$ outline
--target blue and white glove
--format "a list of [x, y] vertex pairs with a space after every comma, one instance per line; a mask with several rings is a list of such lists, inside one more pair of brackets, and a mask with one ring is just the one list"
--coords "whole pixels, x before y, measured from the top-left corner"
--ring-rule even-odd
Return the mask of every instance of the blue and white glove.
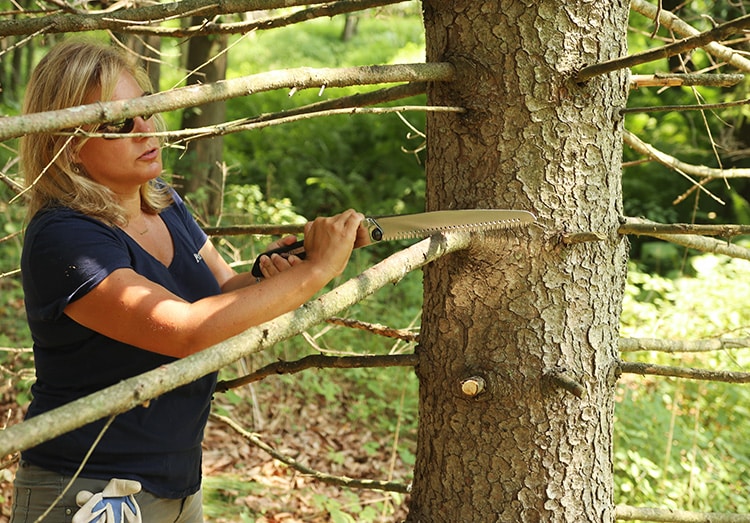
[[76, 502], [80, 508], [73, 517], [72, 523], [142, 523], [140, 508], [136, 502], [134, 495], [141, 491], [141, 484], [137, 481], [114, 478], [106, 485], [102, 492], [94, 493], [84, 490], [80, 491], [76, 496]]

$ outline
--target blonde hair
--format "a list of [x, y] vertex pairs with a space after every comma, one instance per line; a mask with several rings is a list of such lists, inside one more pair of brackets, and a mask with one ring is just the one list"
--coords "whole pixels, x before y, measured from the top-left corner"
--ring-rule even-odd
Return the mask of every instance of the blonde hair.
[[[36, 133], [21, 137], [19, 144], [19, 159], [29, 192], [28, 211], [29, 218], [45, 207], [65, 206], [99, 219], [110, 225], [126, 225], [127, 217], [116, 196], [110, 189], [90, 178], [73, 160], [87, 139], [46, 133]], [[27, 85], [23, 107], [23, 114], [63, 109], [84, 104], [86, 99], [95, 89], [101, 88], [101, 100], [110, 100], [119, 77], [123, 71], [130, 73], [144, 91], [151, 91], [150, 81], [145, 71], [134, 63], [119, 49], [96, 41], [73, 39], [56, 45], [37, 65]], [[152, 214], [158, 213], [172, 203], [171, 194], [165, 184], [153, 180], [140, 187], [142, 211]], [[155, 114], [157, 128], [165, 128], [162, 119]]]

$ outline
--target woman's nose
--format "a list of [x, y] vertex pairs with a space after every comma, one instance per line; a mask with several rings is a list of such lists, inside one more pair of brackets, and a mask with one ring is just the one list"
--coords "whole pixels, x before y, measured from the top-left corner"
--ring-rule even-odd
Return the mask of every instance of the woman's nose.
[[138, 116], [134, 117], [134, 132], [150, 132], [154, 130], [153, 118], [149, 115], [144, 116]]

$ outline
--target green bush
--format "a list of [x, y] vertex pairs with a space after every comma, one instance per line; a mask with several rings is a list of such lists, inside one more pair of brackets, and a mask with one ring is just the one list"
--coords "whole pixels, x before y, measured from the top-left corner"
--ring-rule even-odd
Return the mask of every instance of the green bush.
[[[745, 436], [750, 429], [748, 410], [750, 391], [742, 384], [708, 382], [649, 376], [624, 375], [618, 384], [615, 429], [614, 462], [616, 482], [616, 501], [624, 504], [717, 512], [750, 512], [750, 503], [746, 495], [746, 486], [750, 480], [750, 450]], [[631, 263], [622, 319], [623, 336], [677, 340], [693, 340], [725, 337], [742, 338], [747, 336], [750, 323], [750, 311], [745, 305], [750, 294], [750, 268], [747, 261], [709, 255], [702, 255], [690, 259], [693, 276], [671, 279], [642, 273]], [[683, 354], [655, 353], [624, 354], [624, 359], [676, 366], [695, 367], [713, 370], [744, 371], [750, 361], [747, 349]]]

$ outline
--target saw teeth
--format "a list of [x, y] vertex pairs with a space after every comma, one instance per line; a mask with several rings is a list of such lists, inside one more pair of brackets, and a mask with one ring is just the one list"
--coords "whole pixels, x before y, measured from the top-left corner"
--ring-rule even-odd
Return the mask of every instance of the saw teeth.
[[400, 232], [389, 235], [388, 239], [397, 240], [402, 240], [427, 237], [435, 234], [465, 230], [473, 232], [488, 230], [504, 229], [519, 226], [524, 223], [518, 219], [506, 219], [497, 221], [479, 223], [455, 225], [450, 225], [434, 228]]

